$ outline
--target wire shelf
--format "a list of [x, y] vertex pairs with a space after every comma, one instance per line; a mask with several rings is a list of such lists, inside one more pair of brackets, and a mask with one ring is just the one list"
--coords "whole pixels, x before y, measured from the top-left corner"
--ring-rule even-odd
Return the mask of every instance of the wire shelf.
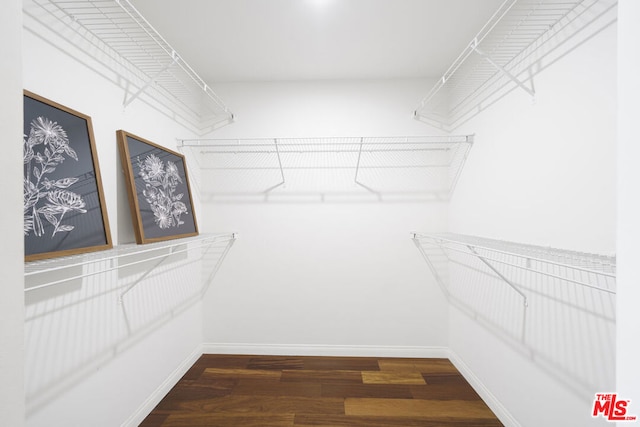
[[451, 131], [455, 129], [492, 103], [504, 93], [519, 87], [534, 97], [535, 91], [533, 85], [526, 82], [537, 71], [532, 69], [533, 64], [598, 20], [617, 4], [617, 0], [505, 0], [500, 7], [422, 100], [413, 113], [415, 118]]
[[[489, 334], [529, 361], [541, 372], [547, 372], [577, 394], [586, 395], [593, 389], [606, 388], [615, 376], [615, 352], [616, 310], [616, 257], [450, 233], [439, 234], [411, 233], [411, 237], [430, 270], [435, 283], [441, 288], [455, 316], [462, 316], [461, 321], [473, 322], [475, 330], [482, 334]], [[608, 368], [594, 370], [593, 366], [603, 366]]]
[[[179, 115], [198, 130], [214, 129], [229, 123], [233, 120], [233, 115], [224, 103], [203, 80], [136, 9], [128, 0], [31, 0], [51, 16], [75, 32], [72, 43], [77, 42], [76, 35], [98, 49], [95, 55], [104, 61], [103, 56], [118, 60], [118, 66], [124, 66], [128, 72], [126, 77], [133, 81], [125, 88], [127, 92], [123, 103], [125, 107], [139, 97], [145, 95], [166, 106]], [[25, 5], [25, 12], [35, 14], [32, 10], [31, 13]]]
[[202, 189], [204, 199], [228, 200], [234, 197], [267, 197], [272, 200], [295, 197], [319, 197], [314, 200], [327, 201], [327, 197], [336, 200], [340, 198], [353, 201], [353, 197], [374, 200], [395, 198], [422, 197], [443, 200], [450, 198], [473, 141], [473, 135], [460, 136], [428, 137], [381, 137], [289, 138], [222, 140], [182, 140], [181, 147], [188, 156], [195, 160], [207, 187]]
[[595, 254], [524, 244], [465, 235], [447, 233], [443, 234], [432, 234], [412, 233], [412, 238], [424, 257], [439, 283], [447, 291], [446, 274], [443, 269], [444, 262], [451, 260], [453, 254], [470, 257], [480, 261], [487, 268], [521, 296], [526, 306], [527, 297], [513, 279], [507, 277], [514, 269], [545, 277], [555, 283], [576, 285], [615, 295], [616, 261], [614, 256]]
[[[233, 241], [238, 237], [236, 233], [227, 233], [223, 234], [203, 234], [198, 236], [140, 245], [134, 243], [130, 244], [120, 245], [109, 250], [29, 262], [25, 263], [24, 273], [25, 279], [44, 277], [45, 281], [31, 285], [27, 285], [25, 292], [31, 291], [86, 277], [117, 270], [153, 260], [163, 259], [168, 256], [201, 248], [208, 248], [217, 243], [224, 243]], [[53, 273], [74, 269], [80, 267], [80, 274], [66, 275], [59, 279], [51, 279]], [[83, 268], [90, 265], [96, 268]]]

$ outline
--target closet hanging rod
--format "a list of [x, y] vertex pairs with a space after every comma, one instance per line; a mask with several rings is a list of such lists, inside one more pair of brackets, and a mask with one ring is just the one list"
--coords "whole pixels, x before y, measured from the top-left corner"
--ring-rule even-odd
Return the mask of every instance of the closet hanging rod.
[[[349, 170], [357, 168], [357, 165], [351, 165], [349, 166], [284, 166], [281, 168], [277, 166], [253, 167], [249, 168], [254, 171], [261, 170], [331, 170]], [[425, 165], [394, 165], [390, 166], [386, 165], [378, 166], [359, 166], [359, 169], [381, 170], [386, 169], [420, 169], [443, 168], [448, 168], [451, 166], [447, 164], [429, 164]], [[219, 167], [214, 167], [202, 166], [201, 170], [212, 170], [231, 171], [233, 170], [242, 171], [247, 169], [247, 167], [227, 167], [223, 166]]]
[[[388, 149], [367, 149], [357, 150], [359, 149], [345, 150], [336, 149], [328, 150], [277, 150], [281, 154], [307, 154], [330, 153], [358, 153], [362, 152], [369, 153], [375, 153], [416, 152], [450, 151], [450, 148], [431, 148], [397, 149], [392, 148]], [[267, 150], [206, 150], [199, 152], [202, 154], [275, 154], [276, 150], [272, 148]]]
[[427, 136], [405, 137], [321, 137], [299, 138], [251, 138], [229, 139], [178, 139], [178, 146], [227, 147], [236, 147], [240, 146], [251, 147], [256, 146], [260, 147], [277, 144], [279, 147], [296, 146], [358, 145], [362, 144], [375, 146], [380, 145], [419, 145], [467, 143], [472, 144], [474, 140], [474, 135], [448, 135], [446, 136]]
[[[280, 147], [301, 146], [358, 146], [362, 144], [369, 146], [407, 145], [436, 145], [441, 144], [464, 143], [462, 142], [404, 142], [364, 142], [354, 141], [352, 142], [325, 142], [311, 143], [307, 142], [293, 143], [294, 142], [284, 143], [279, 142], [276, 144]], [[229, 144], [216, 144], [198, 145], [196, 146], [211, 147], [224, 147], [222, 148], [231, 147], [268, 147], [275, 145], [275, 141], [271, 143], [251, 143]]]

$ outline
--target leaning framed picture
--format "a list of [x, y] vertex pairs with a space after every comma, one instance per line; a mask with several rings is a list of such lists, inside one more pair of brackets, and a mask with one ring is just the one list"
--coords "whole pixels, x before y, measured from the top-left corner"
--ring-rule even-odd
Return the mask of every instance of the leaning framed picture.
[[185, 159], [183, 155], [125, 131], [119, 129], [117, 136], [121, 159], [126, 180], [133, 225], [137, 243], [141, 244], [198, 235], [198, 228], [193, 205]]
[[112, 243], [92, 126], [91, 117], [25, 90], [24, 94], [23, 151], [24, 180], [23, 189], [25, 260], [30, 261], [108, 249], [112, 247]]

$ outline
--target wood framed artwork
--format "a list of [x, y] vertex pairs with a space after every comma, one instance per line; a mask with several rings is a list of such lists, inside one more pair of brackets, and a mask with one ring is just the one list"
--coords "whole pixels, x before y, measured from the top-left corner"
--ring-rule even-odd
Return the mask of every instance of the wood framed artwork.
[[125, 131], [119, 129], [117, 136], [121, 159], [126, 181], [136, 242], [140, 244], [198, 235], [198, 229], [191, 194], [185, 159], [183, 155], [168, 149]]
[[92, 125], [90, 117], [40, 96], [24, 90], [23, 151], [24, 179], [23, 183], [25, 261], [30, 261], [108, 249], [112, 247], [112, 243]]

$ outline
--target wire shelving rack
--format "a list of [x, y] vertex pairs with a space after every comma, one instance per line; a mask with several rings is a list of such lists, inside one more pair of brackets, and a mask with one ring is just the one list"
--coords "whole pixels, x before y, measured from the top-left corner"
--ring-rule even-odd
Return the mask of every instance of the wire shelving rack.
[[83, 50], [110, 67], [124, 79], [125, 96], [122, 104], [126, 107], [138, 98], [150, 99], [168, 108], [168, 113], [179, 116], [195, 129], [205, 132], [233, 122], [233, 114], [216, 93], [136, 9], [128, 0], [28, 0], [23, 4], [25, 13], [48, 25], [61, 36], [65, 37], [74, 45], [85, 44]]
[[[220, 234], [206, 234], [185, 238], [140, 245], [134, 243], [121, 245], [108, 250], [36, 261], [25, 263], [25, 280], [27, 284], [24, 292], [30, 292], [67, 282], [117, 270], [155, 260], [163, 261], [169, 257], [177, 254], [200, 249], [205, 252], [214, 244], [229, 243], [234, 241], [238, 238], [238, 233], [224, 233]], [[62, 271], [62, 275], [55, 274]], [[35, 283], [28, 284], [29, 280]]]
[[447, 200], [453, 192], [473, 142], [473, 135], [455, 136], [286, 138], [182, 140], [179, 144], [181, 149], [196, 162], [207, 187], [202, 189], [204, 198], [226, 199], [240, 197], [268, 198], [272, 200], [298, 196], [313, 198], [317, 201], [325, 201], [329, 198], [336, 199], [342, 197], [346, 200], [352, 196], [367, 198], [371, 200], [388, 200], [395, 197], [423, 197], [435, 200]]
[[535, 90], [532, 77], [542, 66], [538, 65], [542, 58], [561, 46], [612, 11], [617, 4], [617, 0], [505, 0], [494, 14], [454, 61], [414, 110], [414, 117], [418, 120], [434, 125], [448, 131], [454, 130], [511, 90], [519, 88], [535, 99]]
[[459, 234], [448, 233], [436, 234], [412, 233], [411, 237], [427, 263], [438, 283], [446, 294], [448, 287], [447, 276], [442, 267], [455, 253], [478, 260], [494, 275], [520, 295], [525, 306], [527, 305], [527, 295], [519, 285], [510, 276], [515, 269], [547, 278], [560, 285], [580, 286], [610, 294], [615, 295], [616, 263], [615, 256], [587, 253], [485, 238]]

